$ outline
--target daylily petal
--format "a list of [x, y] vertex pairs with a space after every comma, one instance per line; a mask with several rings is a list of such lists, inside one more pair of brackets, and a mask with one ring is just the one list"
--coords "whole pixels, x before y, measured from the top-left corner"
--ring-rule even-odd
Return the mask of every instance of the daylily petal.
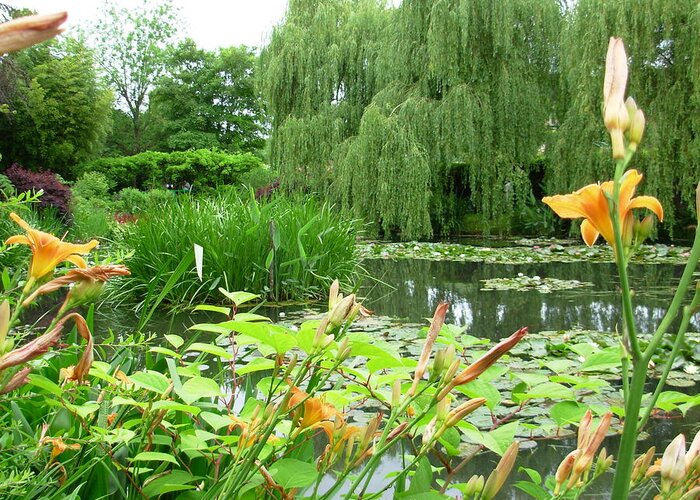
[[29, 239], [24, 235], [14, 235], [9, 238], [5, 241], [5, 245], [20, 244], [31, 245], [31, 243]]
[[587, 218], [581, 224], [580, 228], [583, 239], [587, 246], [592, 247], [597, 239], [600, 233], [589, 221]]
[[541, 200], [550, 207], [560, 218], [576, 218], [585, 217], [586, 215], [582, 209], [578, 200], [574, 195], [556, 195], [554, 196], [545, 197]]
[[87, 268], [87, 264], [85, 260], [81, 257], [77, 255], [69, 255], [65, 260], [70, 262], [82, 269], [83, 269]]
[[28, 231], [32, 230], [31, 226], [19, 216], [16, 213], [12, 212], [9, 217], [23, 229], [27, 231]]
[[645, 208], [651, 210], [657, 217], [659, 221], [663, 221], [663, 208], [660, 202], [655, 197], [649, 196], [638, 196], [632, 200], [628, 207], [629, 209], [638, 208]]
[[621, 180], [618, 206], [621, 213], [626, 213], [629, 208], [629, 204], [633, 197], [636, 189], [644, 176], [640, 174], [634, 169], [625, 172]]

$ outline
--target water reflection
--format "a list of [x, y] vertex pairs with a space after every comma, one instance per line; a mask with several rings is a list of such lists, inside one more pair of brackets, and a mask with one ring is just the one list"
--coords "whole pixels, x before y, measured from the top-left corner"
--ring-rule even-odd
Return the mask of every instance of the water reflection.
[[[451, 303], [449, 321], [468, 328], [468, 332], [475, 336], [497, 338], [522, 326], [528, 326], [533, 331], [580, 328], [612, 332], [621, 321], [620, 300], [616, 291], [617, 273], [614, 265], [597, 263], [558, 263], [514, 265], [418, 260], [371, 260], [364, 263], [366, 269], [376, 278], [387, 285], [372, 283], [364, 288], [369, 307], [384, 315], [400, 317], [419, 322], [430, 316], [439, 302], [445, 300]], [[636, 316], [640, 332], [652, 332], [660, 321], [672, 295], [672, 286], [678, 283], [683, 267], [668, 265], [630, 265], [630, 278], [635, 288]], [[595, 286], [545, 294], [534, 291], [481, 291], [481, 280], [503, 277], [515, 277], [519, 272], [525, 275], [591, 282]], [[700, 324], [695, 317], [691, 326], [697, 329]]]

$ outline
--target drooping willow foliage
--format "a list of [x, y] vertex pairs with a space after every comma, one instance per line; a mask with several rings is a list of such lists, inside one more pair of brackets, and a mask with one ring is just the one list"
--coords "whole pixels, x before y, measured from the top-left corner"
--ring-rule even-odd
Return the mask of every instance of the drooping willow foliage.
[[629, 92], [650, 118], [643, 150], [636, 166], [648, 174], [645, 190], [664, 201], [668, 218], [673, 223], [675, 201], [691, 201], [700, 161], [700, 40], [700, 8], [695, 0], [618, 1], [580, 0], [568, 11], [559, 0], [405, 0], [396, 8], [377, 0], [291, 0], [285, 21], [276, 28], [261, 56], [262, 89], [272, 121], [271, 161], [281, 172], [283, 186], [292, 191], [322, 193], [350, 214], [372, 222], [375, 232], [405, 238], [423, 238], [452, 230], [465, 209], [480, 214], [485, 222], [514, 216], [531, 192], [532, 167], [546, 165], [545, 188], [548, 193], [569, 191], [584, 184], [610, 178], [610, 156], [600, 111], [604, 57], [609, 36], [623, 36], [631, 57]]
[[560, 73], [565, 91], [561, 124], [551, 151], [551, 166], [547, 171], [546, 182], [548, 192], [568, 191], [588, 183], [612, 178], [609, 139], [602, 125], [601, 100], [605, 53], [609, 36], [620, 36], [624, 40], [629, 59], [628, 95], [633, 96], [648, 118], [642, 147], [635, 157], [633, 166], [645, 174], [644, 192], [658, 197], [664, 206], [666, 220], [663, 225], [670, 233], [679, 205], [695, 210], [695, 187], [700, 178], [700, 4], [696, 0], [634, 1], [579, 0], [577, 7], [571, 14], [561, 40]]

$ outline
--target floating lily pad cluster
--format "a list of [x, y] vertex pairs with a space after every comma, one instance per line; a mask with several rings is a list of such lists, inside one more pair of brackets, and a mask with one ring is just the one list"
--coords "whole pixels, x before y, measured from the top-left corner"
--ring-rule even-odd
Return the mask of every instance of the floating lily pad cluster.
[[481, 280], [483, 284], [481, 290], [485, 291], [494, 290], [537, 291], [541, 293], [550, 293], [556, 291], [567, 290], [584, 287], [593, 287], [593, 283], [574, 280], [565, 280], [554, 278], [535, 276], [530, 277], [520, 273], [515, 277], [496, 278]]
[[[451, 243], [415, 242], [402, 243], [368, 242], [358, 245], [359, 257], [366, 259], [419, 259], [440, 261], [441, 260], [513, 264], [557, 262], [614, 262], [613, 254], [608, 246], [598, 245], [591, 247], [583, 245], [570, 245], [568, 241], [552, 240], [518, 240], [518, 246], [493, 248], [484, 246], [475, 246]], [[642, 245], [632, 258], [632, 262], [652, 264], [684, 264], [689, 254], [689, 248], [670, 245]]]

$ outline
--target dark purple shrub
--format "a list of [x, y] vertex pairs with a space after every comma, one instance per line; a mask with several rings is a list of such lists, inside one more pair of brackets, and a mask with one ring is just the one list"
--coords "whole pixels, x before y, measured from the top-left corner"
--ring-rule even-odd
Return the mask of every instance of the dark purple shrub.
[[68, 215], [71, 195], [71, 191], [69, 187], [59, 181], [55, 173], [48, 171], [33, 172], [23, 168], [19, 164], [15, 163], [5, 170], [5, 174], [15, 186], [17, 192], [34, 191], [43, 190], [44, 192], [40, 199], [39, 207], [43, 208], [51, 206], [56, 208], [61, 215]]

